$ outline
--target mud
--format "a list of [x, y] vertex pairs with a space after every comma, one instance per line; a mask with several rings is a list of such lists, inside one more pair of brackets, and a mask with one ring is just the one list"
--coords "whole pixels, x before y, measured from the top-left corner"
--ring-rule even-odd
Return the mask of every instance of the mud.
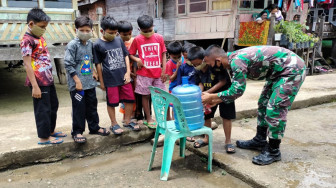
[[162, 148], [158, 148], [152, 171], [147, 171], [148, 164], [151, 150], [151, 145], [147, 143], [124, 147], [122, 147], [119, 151], [109, 154], [76, 159], [67, 159], [57, 163], [37, 165], [4, 172], [0, 174], [0, 187], [4, 188], [9, 187], [106, 187], [160, 187], [164, 188], [179, 187], [211, 187], [246, 188], [250, 186], [238, 179], [230, 175], [225, 171], [215, 166], [212, 173], [208, 173], [206, 169], [206, 158], [201, 158], [187, 151], [185, 159], [178, 157], [178, 147], [175, 147], [175, 151], [168, 182], [159, 180], [162, 155]]

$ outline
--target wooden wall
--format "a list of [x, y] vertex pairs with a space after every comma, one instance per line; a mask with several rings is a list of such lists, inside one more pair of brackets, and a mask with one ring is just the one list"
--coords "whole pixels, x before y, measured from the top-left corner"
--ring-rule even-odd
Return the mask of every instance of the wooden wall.
[[163, 0], [163, 17], [155, 18], [155, 0], [129, 0], [125, 1], [115, 0], [106, 0], [106, 14], [114, 17], [118, 21], [122, 20], [126, 20], [132, 23], [133, 27], [133, 35], [139, 34], [137, 22], [136, 21], [139, 16], [146, 14], [152, 16], [154, 19], [154, 26], [156, 30], [157, 28], [158, 33], [164, 36], [166, 40], [173, 40], [175, 33], [175, 0]]
[[113, 16], [117, 21], [126, 20], [131, 22], [133, 26], [133, 35], [139, 34], [136, 20], [139, 16], [146, 14], [154, 17], [154, 25], [158, 32], [160, 34], [164, 36], [165, 40], [169, 41], [174, 40], [188, 40], [209, 39], [232, 38], [234, 37], [234, 33], [236, 9], [236, 4], [230, 0], [224, 0], [217, 2], [214, 6], [215, 9], [220, 9], [224, 7], [230, 7], [228, 3], [232, 3], [232, 9], [228, 9], [225, 11], [216, 11], [207, 13], [195, 14], [179, 17], [176, 14], [176, 0], [162, 0], [163, 6], [163, 13], [157, 18], [155, 18], [155, 0], [129, 0], [125, 1], [115, 0], [106, 0], [106, 14]]

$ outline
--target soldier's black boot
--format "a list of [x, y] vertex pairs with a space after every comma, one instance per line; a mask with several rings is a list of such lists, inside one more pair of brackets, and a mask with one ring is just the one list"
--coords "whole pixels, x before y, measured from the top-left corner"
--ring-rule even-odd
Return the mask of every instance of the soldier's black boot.
[[268, 127], [262, 127], [258, 126], [256, 135], [253, 139], [249, 140], [237, 140], [236, 143], [237, 147], [244, 149], [248, 149], [261, 150], [266, 146], [267, 142], [266, 138], [267, 136], [267, 131]]
[[267, 145], [263, 151], [257, 156], [253, 157], [252, 161], [254, 164], [261, 165], [268, 165], [274, 162], [282, 160], [281, 159], [281, 153], [279, 148], [281, 141], [282, 140], [276, 139], [269, 139], [269, 145]]

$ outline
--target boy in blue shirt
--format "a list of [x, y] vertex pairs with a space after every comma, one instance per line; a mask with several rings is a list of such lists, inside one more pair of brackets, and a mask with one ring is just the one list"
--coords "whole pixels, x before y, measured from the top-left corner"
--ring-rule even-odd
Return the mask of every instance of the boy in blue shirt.
[[177, 72], [177, 76], [176, 81], [177, 81], [177, 85], [181, 85], [182, 83], [182, 77], [184, 76], [188, 76], [189, 78], [188, 80], [189, 84], [195, 84], [195, 70], [191, 62], [189, 61], [191, 61], [188, 57], [188, 53], [189, 49], [196, 46], [196, 45], [191, 43], [187, 43], [183, 46], [182, 50], [183, 56], [185, 60], [185, 64], [184, 62], [179, 68]]
[[[168, 54], [169, 52], [170, 59], [166, 64], [166, 72], [164, 72], [168, 75], [169, 81], [169, 93], [171, 93], [173, 88], [176, 86], [177, 86], [177, 79], [176, 81], [177, 75], [178, 70], [182, 63], [183, 64], [184, 63], [184, 59], [182, 55], [182, 46], [179, 42], [175, 41], [168, 44], [167, 48]], [[169, 108], [167, 116], [167, 120], [172, 120], [173, 115], [170, 112], [170, 108]]]

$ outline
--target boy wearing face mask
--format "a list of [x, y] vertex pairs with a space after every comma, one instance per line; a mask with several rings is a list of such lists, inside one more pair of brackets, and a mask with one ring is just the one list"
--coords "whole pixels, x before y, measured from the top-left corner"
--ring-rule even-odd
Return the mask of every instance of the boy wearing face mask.
[[[150, 91], [148, 86], [152, 86], [167, 90], [164, 83], [167, 78], [165, 73], [166, 63], [166, 48], [164, 42], [164, 40], [162, 36], [154, 32], [153, 25], [153, 18], [147, 15], [143, 15], [137, 19], [137, 22], [141, 32], [138, 36], [134, 39], [129, 51], [131, 59], [137, 63], [138, 70], [137, 71], [137, 79], [136, 84], [135, 93], [142, 95], [142, 103], [145, 113], [147, 121], [143, 123], [150, 128], [156, 128], [156, 123], [152, 118], [150, 112]], [[139, 57], [134, 56], [138, 53]]]
[[[120, 37], [123, 41], [128, 51], [134, 39], [132, 36], [132, 34], [133, 28], [131, 23], [126, 21], [119, 21], [118, 32]], [[131, 74], [133, 91], [135, 87], [135, 82], [136, 76], [135, 71], [136, 73], [136, 67], [133, 65], [137, 63], [130, 62]], [[120, 106], [119, 112], [123, 114], [123, 121], [125, 118], [125, 108], [123, 102]], [[132, 119], [132, 121], [136, 121], [133, 119], [135, 115], [134, 116], [135, 109], [136, 107], [134, 102], [133, 106]], [[137, 96], [134, 97], [137, 98]]]
[[58, 144], [64, 141], [61, 139], [51, 139], [51, 137], [65, 137], [66, 134], [59, 132], [55, 132], [58, 105], [59, 105], [52, 73], [52, 66], [48, 50], [45, 39], [41, 36], [45, 33], [50, 17], [40, 9], [34, 8], [28, 12], [27, 18], [28, 29], [21, 41], [20, 48], [27, 74], [25, 85], [31, 88], [33, 100], [35, 118], [38, 136], [41, 140], [37, 143], [41, 145], [52, 144]]
[[176, 79], [177, 85], [181, 85], [182, 83], [182, 77], [184, 76], [188, 76], [188, 83], [190, 84], [194, 84], [195, 86], [195, 72], [196, 72], [194, 67], [191, 61], [188, 57], [188, 52], [192, 47], [196, 47], [196, 45], [191, 43], [186, 43], [183, 47], [182, 49], [183, 55], [185, 59], [185, 63], [182, 64], [177, 71], [177, 77]]
[[67, 74], [68, 85], [72, 102], [72, 137], [76, 143], [85, 143], [86, 139], [83, 135], [85, 128], [85, 120], [87, 121], [90, 134], [96, 134], [104, 136], [108, 136], [110, 132], [99, 126], [99, 117], [97, 111], [97, 105], [98, 103], [95, 88], [97, 85], [98, 76], [93, 66], [93, 51], [92, 53], [93, 44], [90, 39], [92, 36], [92, 30], [93, 22], [86, 16], [83, 16], [76, 18], [75, 23], [77, 37], [68, 43], [65, 53], [64, 61]]
[[98, 74], [101, 88], [106, 91], [107, 103], [107, 109], [111, 122], [110, 130], [116, 135], [120, 135], [124, 132], [118, 123], [116, 122], [115, 109], [122, 101], [125, 106], [125, 114], [124, 127], [130, 128], [131, 130], [140, 131], [140, 127], [136, 123], [131, 121], [131, 116], [133, 109], [133, 104], [135, 101], [130, 75], [130, 63], [128, 55], [129, 55], [128, 51], [122, 39], [118, 36], [116, 36], [118, 32], [118, 22], [112, 17], [106, 16], [101, 19], [101, 27], [100, 31], [103, 36], [94, 43], [94, 61], [96, 64]]
[[[181, 65], [183, 62], [184, 64], [184, 59], [182, 55], [182, 46], [179, 42], [175, 41], [168, 44], [167, 49], [168, 52], [170, 57], [170, 60], [167, 61], [166, 68], [166, 74], [168, 75], [169, 83], [169, 93], [171, 93], [173, 88], [176, 86], [177, 86], [177, 79], [176, 81], [177, 75], [177, 71]], [[168, 111], [167, 120], [172, 120], [172, 115], [170, 112], [170, 108]]]
[[[192, 60], [191, 62], [196, 69], [195, 80], [196, 83], [204, 93], [215, 93], [229, 88], [231, 84], [231, 80], [229, 75], [227, 71], [221, 67], [216, 67], [212, 68], [203, 61], [205, 51], [200, 47], [192, 47], [188, 53], [188, 58]], [[231, 120], [236, 118], [235, 111], [235, 103], [224, 104], [223, 102], [219, 104], [220, 117], [222, 118], [225, 137], [225, 149], [227, 153], [235, 153], [235, 148], [231, 141], [231, 129], [232, 125]], [[210, 113], [204, 115], [205, 121], [205, 126], [211, 128], [211, 122], [214, 117], [215, 113], [217, 109], [218, 105], [212, 107]], [[203, 139], [196, 140], [194, 144], [194, 148], [199, 148], [208, 145], [208, 137], [206, 134]]]

